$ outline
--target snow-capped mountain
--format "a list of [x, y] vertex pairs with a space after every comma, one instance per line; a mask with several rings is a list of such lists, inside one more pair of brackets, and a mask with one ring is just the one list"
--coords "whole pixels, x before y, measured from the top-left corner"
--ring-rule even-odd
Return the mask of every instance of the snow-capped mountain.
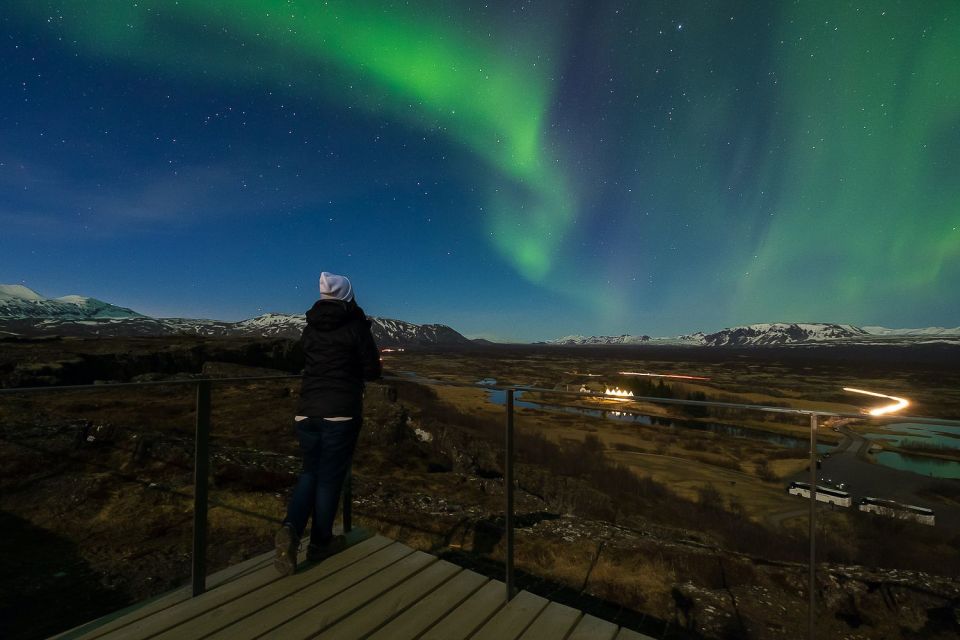
[[[238, 322], [182, 318], [151, 318], [128, 309], [90, 298], [75, 296], [49, 299], [22, 285], [0, 285], [0, 335], [138, 336], [196, 335], [213, 337], [226, 336], [253, 336], [299, 338], [306, 323], [305, 315], [270, 313]], [[470, 344], [469, 340], [448, 326], [440, 324], [419, 325], [399, 320], [371, 317], [371, 328], [378, 345], [382, 347], [441, 344]]]
[[51, 299], [45, 297], [22, 285], [0, 285], [0, 317], [21, 318], [53, 318], [81, 320], [86, 319], [119, 318], [139, 318], [146, 317], [127, 308], [117, 306], [92, 298], [74, 295]]
[[653, 337], [646, 335], [635, 335], [625, 334], [617, 336], [592, 336], [572, 335], [546, 341], [541, 344], [554, 345], [635, 345], [703, 345], [703, 333], [696, 333], [691, 335], [684, 335], [672, 337]]
[[651, 337], [646, 335], [632, 335], [625, 334], [618, 336], [589, 336], [575, 335], [567, 336], [548, 341], [547, 344], [567, 345], [595, 345], [599, 344], [620, 345], [626, 345], [645, 344], [651, 342]]
[[773, 324], [755, 324], [724, 329], [718, 332], [704, 335], [701, 343], [708, 346], [748, 346], [780, 345], [813, 342], [834, 341], [861, 337], [869, 334], [862, 329], [851, 325], [825, 324], [771, 323]]
[[885, 336], [903, 336], [934, 337], [938, 336], [947, 337], [960, 337], [960, 327], [950, 328], [938, 327], [893, 329], [877, 326], [868, 326], [861, 328], [870, 335]]
[[[421, 325], [399, 320], [375, 317], [370, 317], [372, 334], [380, 347], [392, 347], [416, 344], [422, 345], [435, 344], [463, 344], [471, 342], [448, 326], [440, 324], [427, 324]], [[226, 334], [233, 335], [299, 338], [306, 323], [305, 315], [270, 313], [236, 323], [226, 328]], [[219, 326], [196, 324], [211, 321], [187, 321], [176, 319], [181, 331], [208, 335], [212, 332], [222, 330]]]
[[448, 326], [440, 324], [426, 324], [420, 325], [398, 320], [372, 317], [372, 330], [379, 346], [401, 346], [405, 344], [464, 344], [472, 342]]
[[258, 336], [269, 336], [299, 338], [306, 323], [305, 315], [299, 314], [290, 314], [269, 313], [242, 321], [235, 325], [235, 330], [243, 335]]
[[889, 329], [881, 327], [859, 327], [847, 324], [813, 323], [764, 323], [727, 328], [713, 333], [698, 332], [674, 337], [654, 337], [629, 335], [613, 336], [568, 336], [545, 342], [546, 344], [567, 345], [675, 345], [702, 346], [762, 346], [851, 344], [872, 345], [889, 344], [960, 343], [960, 328], [948, 329], [937, 327], [921, 329]]

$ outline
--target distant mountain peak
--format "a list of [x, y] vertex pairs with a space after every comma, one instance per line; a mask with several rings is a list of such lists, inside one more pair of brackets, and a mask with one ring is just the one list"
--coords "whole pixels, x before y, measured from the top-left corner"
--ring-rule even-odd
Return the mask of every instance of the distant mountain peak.
[[862, 329], [871, 335], [884, 336], [902, 336], [906, 335], [913, 336], [960, 336], [960, 327], [947, 328], [943, 327], [910, 328], [894, 329], [878, 326], [866, 326]]
[[651, 337], [647, 335], [637, 335], [623, 334], [618, 336], [590, 336], [574, 335], [562, 337], [554, 340], [547, 341], [547, 344], [568, 345], [601, 345], [605, 344], [614, 345], [625, 345], [644, 344], [650, 341]]
[[[90, 297], [72, 295], [49, 299], [22, 285], [0, 285], [0, 335], [13, 334], [39, 334], [121, 336], [182, 335], [219, 336], [253, 336], [299, 338], [306, 323], [305, 314], [287, 314], [270, 312], [238, 322], [231, 322], [203, 319], [171, 318], [151, 318], [126, 308], [113, 305]], [[370, 317], [372, 332], [380, 347], [443, 344], [470, 344], [471, 341], [447, 325], [439, 324], [420, 325], [400, 320]]]
[[76, 295], [71, 295], [53, 299], [45, 297], [33, 290], [21, 285], [0, 285], [0, 318], [19, 320], [32, 319], [83, 320], [133, 318], [145, 317], [130, 309], [110, 304], [93, 298]]
[[859, 327], [849, 324], [827, 323], [800, 323], [774, 322], [735, 326], [711, 333], [698, 332], [681, 336], [652, 338], [645, 336], [568, 336], [545, 342], [546, 344], [567, 345], [637, 345], [641, 344], [658, 345], [724, 346], [767, 346], [857, 344], [915, 344], [923, 342], [960, 342], [960, 328], [948, 329], [937, 327], [922, 329], [888, 329], [881, 327]]
[[41, 301], [46, 299], [34, 290], [22, 285], [8, 285], [0, 284], [0, 299], [9, 298], [30, 301]]
[[747, 346], [780, 345], [813, 342], [818, 342], [856, 338], [868, 335], [864, 330], [854, 326], [828, 323], [784, 323], [760, 323], [729, 328], [702, 336], [703, 344], [710, 346]]

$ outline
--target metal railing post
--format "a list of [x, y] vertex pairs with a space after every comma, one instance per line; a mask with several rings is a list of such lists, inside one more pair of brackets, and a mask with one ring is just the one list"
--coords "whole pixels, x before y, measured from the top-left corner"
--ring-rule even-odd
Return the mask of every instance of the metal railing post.
[[192, 550], [192, 596], [197, 596], [205, 592], [206, 584], [207, 515], [209, 455], [210, 401], [210, 381], [200, 381], [197, 385], [194, 475], [194, 516]]
[[815, 604], [816, 600], [815, 589], [815, 577], [816, 573], [815, 556], [816, 525], [815, 520], [817, 493], [817, 451], [816, 447], [818, 424], [818, 415], [813, 413], [810, 417], [810, 486], [809, 545], [809, 581], [808, 585], [809, 597], [808, 611], [809, 621], [808, 639], [813, 640], [815, 635]]
[[505, 489], [506, 566], [505, 568], [506, 598], [508, 602], [514, 597], [514, 394], [515, 390], [511, 388], [506, 391], [505, 465], [504, 483]]
[[344, 482], [342, 494], [342, 516], [343, 534], [349, 533], [352, 529], [352, 469], [348, 469]]

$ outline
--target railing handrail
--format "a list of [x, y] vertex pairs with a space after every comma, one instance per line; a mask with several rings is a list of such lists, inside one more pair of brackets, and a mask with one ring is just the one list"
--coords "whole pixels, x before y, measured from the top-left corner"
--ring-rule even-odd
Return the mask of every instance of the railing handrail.
[[64, 391], [77, 391], [98, 389], [129, 388], [152, 386], [193, 385], [203, 382], [239, 382], [265, 380], [296, 379], [302, 378], [301, 374], [227, 378], [197, 378], [134, 382], [123, 382], [96, 384], [66, 385], [58, 385], [31, 387], [22, 387], [0, 388], [0, 395], [11, 394], [27, 394]]
[[[602, 392], [586, 392], [544, 388], [525, 385], [494, 385], [461, 382], [409, 376], [385, 376], [380, 379], [389, 382], [406, 382], [430, 385], [473, 388], [506, 392], [510, 390], [526, 393], [536, 393], [615, 400], [622, 404], [643, 402], [689, 406], [701, 406], [755, 411], [780, 414], [859, 419], [880, 422], [903, 422], [947, 426], [960, 426], [960, 419], [947, 419], [897, 414], [889, 414], [877, 416], [861, 413], [841, 412], [818, 409], [799, 409], [757, 404], [750, 404], [644, 396], [614, 397]], [[234, 383], [276, 380], [301, 379], [303, 374], [220, 378], [196, 378], [172, 380], [74, 385], [60, 385], [36, 387], [0, 388], [0, 395], [37, 394], [67, 391], [100, 390], [153, 386], [194, 385], [201, 383]]]

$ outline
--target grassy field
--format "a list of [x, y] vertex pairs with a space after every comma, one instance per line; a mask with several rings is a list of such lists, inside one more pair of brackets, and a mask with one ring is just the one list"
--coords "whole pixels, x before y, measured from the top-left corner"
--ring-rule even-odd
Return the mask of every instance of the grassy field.
[[[594, 391], [609, 387], [627, 388], [634, 380], [618, 372], [634, 371], [707, 377], [706, 382], [659, 378], [654, 390], [674, 398], [704, 399], [737, 404], [758, 404], [792, 409], [855, 413], [874, 405], [842, 390], [845, 385], [908, 396], [915, 406], [946, 418], [960, 403], [960, 374], [939, 371], [934, 389], [925, 386], [934, 376], [921, 365], [905, 366], [889, 363], [818, 362], [810, 359], [770, 358], [736, 352], [723, 359], [714, 349], [709, 360], [697, 360], [689, 356], [704, 358], [702, 349], [675, 349], [671, 358], [643, 359], [646, 349], [586, 349], [543, 348], [501, 349], [453, 354], [448, 352], [408, 352], [388, 355], [386, 367], [428, 378], [464, 383], [493, 378], [501, 385], [578, 390], [582, 384]], [[599, 440], [608, 459], [667, 486], [679, 495], [692, 499], [708, 486], [752, 519], [760, 521], [798, 508], [797, 498], [786, 495], [783, 480], [807, 467], [809, 419], [805, 416], [726, 410], [702, 411], [694, 414], [680, 406], [651, 402], [621, 403], [613, 400], [527, 393], [518, 399], [558, 403], [561, 407], [516, 408], [517, 432], [535, 432], [558, 444], [582, 442], [589, 436]], [[453, 411], [498, 425], [504, 422], [504, 407], [491, 401], [490, 392], [477, 388], [434, 387], [438, 399]], [[676, 422], [676, 428], [663, 424], [647, 425], [570, 412], [574, 406], [610, 411], [625, 410]], [[750, 428], [754, 437], [739, 437], [690, 427], [706, 423]], [[818, 434], [819, 444], [837, 444], [842, 436], [825, 427]], [[775, 441], [778, 435], [794, 438], [790, 447]]]
[[[576, 412], [576, 405], [592, 411], [620, 411], [629, 405], [607, 399], [585, 399], [549, 394], [520, 396], [517, 411], [517, 572], [552, 598], [562, 588], [673, 626], [680, 606], [696, 601], [701, 623], [709, 609], [741, 617], [764, 639], [801, 624], [806, 550], [805, 501], [784, 494], [784, 481], [807, 463], [807, 416], [724, 410], [707, 412], [652, 402], [634, 403], [631, 410], [651, 417], [647, 424]], [[43, 568], [49, 594], [89, 592], [92, 600], [58, 623], [77, 622], [167, 588], [188, 575], [195, 393], [191, 386], [161, 385], [34, 396], [6, 396], [0, 404], [0, 506], [22, 543], [37, 547], [28, 557], [56, 558]], [[503, 553], [503, 408], [487, 389], [394, 384], [401, 401], [378, 408], [368, 401], [362, 445], [354, 467], [355, 521], [461, 564], [486, 563], [500, 576]], [[919, 412], [940, 417], [960, 416], [960, 376], [948, 365], [897, 359], [870, 362], [718, 349], [571, 349], [497, 347], [462, 351], [410, 351], [385, 355], [388, 370], [467, 384], [493, 377], [501, 384], [556, 388], [627, 386], [632, 380], [617, 373], [625, 370], [704, 376], [704, 381], [666, 379], [650, 389], [671, 397], [855, 412], [861, 407], [839, 389], [852, 385], [908, 396]], [[210, 566], [223, 566], [267, 548], [299, 466], [290, 421], [296, 410], [298, 380], [213, 385]], [[819, 517], [818, 553], [823, 562], [957, 575], [956, 533], [909, 523], [873, 520], [823, 508]], [[834, 637], [845, 624], [835, 613], [855, 597], [872, 629], [902, 624], [904, 603], [912, 603], [917, 629], [942, 600], [927, 601], [930, 579], [923, 577], [923, 591], [897, 593], [897, 613], [886, 612], [886, 596], [857, 586], [886, 578], [871, 577], [821, 581], [830, 613], [822, 617]], [[160, 343], [95, 343], [98, 350], [122, 354], [134, 347], [142, 352], [116, 372], [104, 366], [95, 379], [126, 380], [142, 374], [188, 377], [209, 373], [210, 356], [193, 360], [190, 341], [180, 340], [178, 355], [154, 371], [151, 354]], [[931, 497], [956, 504], [958, 482], [945, 481], [928, 486]], [[207, 346], [221, 369], [239, 346], [217, 342]], [[5, 594], [23, 592], [32, 567], [18, 567], [22, 581], [7, 580]], [[84, 568], [66, 590], [55, 576], [66, 566]], [[72, 357], [89, 365], [89, 355], [71, 341]], [[700, 637], [743, 637], [718, 628]], [[752, 428], [751, 437], [739, 437], [724, 428]], [[837, 442], [839, 435], [825, 428], [821, 443]], [[100, 582], [110, 587], [93, 593], [86, 584]], [[53, 368], [49, 374], [63, 384], [71, 381]], [[37, 350], [37, 371], [48, 370]], [[565, 406], [522, 405], [536, 400]], [[35, 602], [67, 599], [53, 594]]]

